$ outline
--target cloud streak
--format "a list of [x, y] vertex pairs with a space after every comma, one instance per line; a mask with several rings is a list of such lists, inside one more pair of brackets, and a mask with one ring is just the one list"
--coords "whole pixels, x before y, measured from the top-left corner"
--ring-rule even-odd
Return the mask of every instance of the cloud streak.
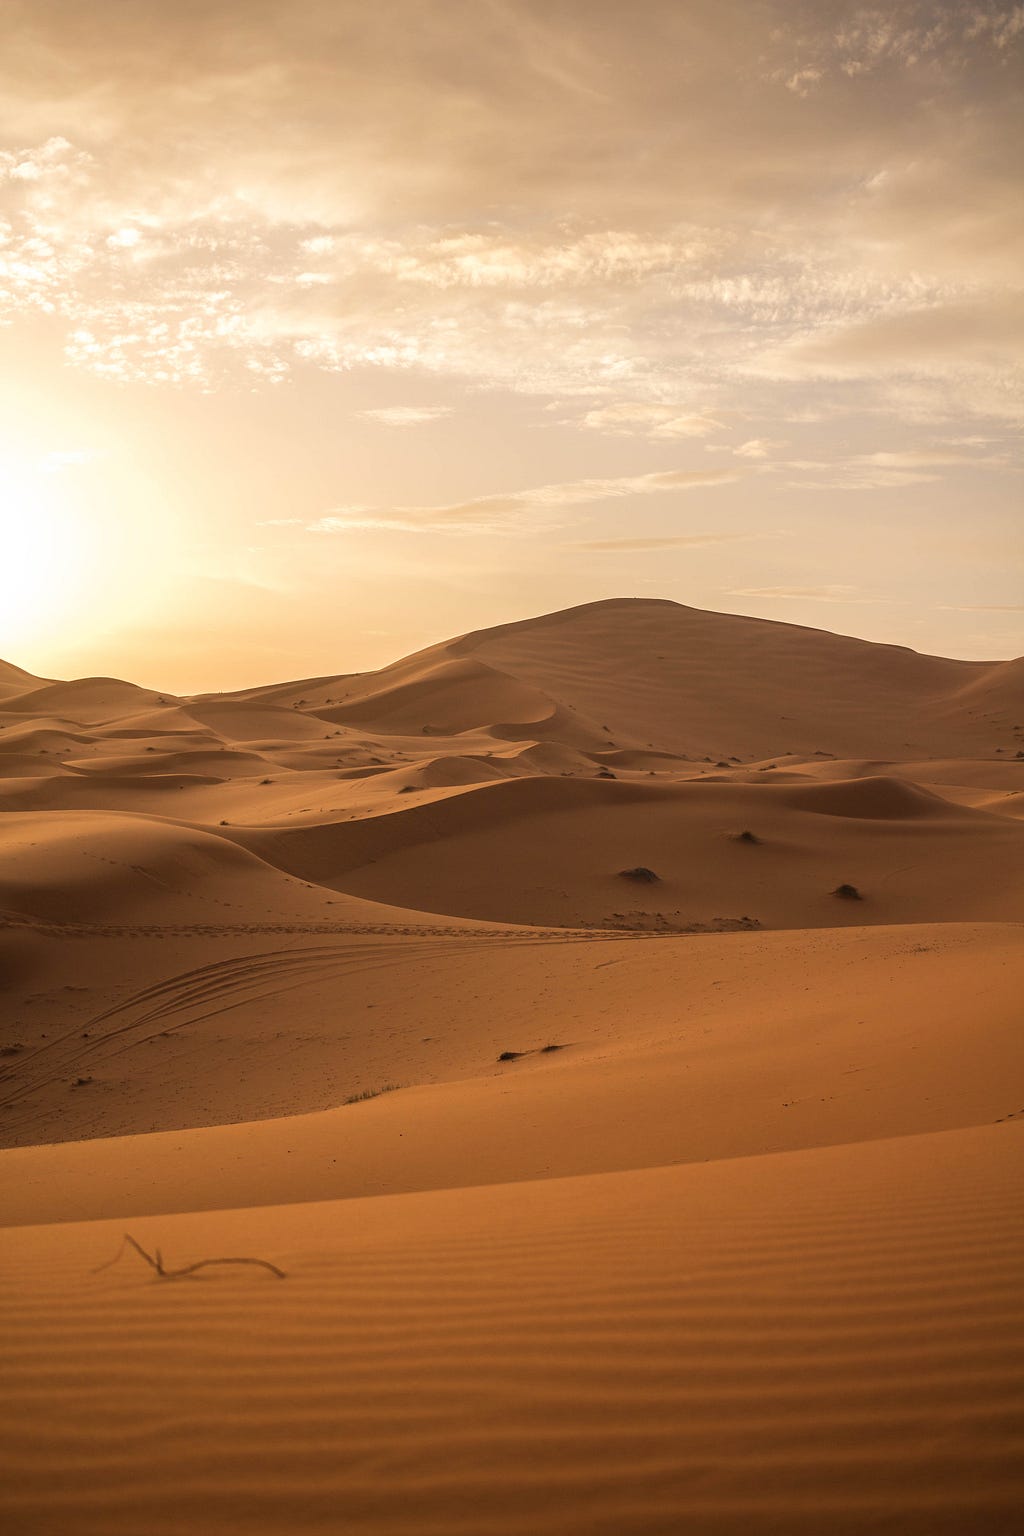
[[357, 412], [360, 417], [386, 426], [399, 428], [420, 425], [441, 419], [452, 414], [452, 407], [435, 405], [436, 406], [397, 406], [370, 408]]
[[871, 604], [891, 601], [888, 599], [861, 594], [859, 587], [847, 584], [834, 583], [808, 586], [783, 586], [745, 587], [727, 589], [729, 596], [762, 599], [802, 601], [817, 601], [834, 603]]
[[584, 550], [609, 553], [626, 552], [642, 552], [675, 549], [699, 548], [748, 542], [783, 537], [778, 531], [761, 534], [744, 534], [710, 533], [690, 535], [603, 539], [579, 542], [574, 547]]
[[622, 477], [599, 477], [545, 485], [515, 492], [476, 498], [452, 504], [389, 508], [341, 507], [306, 525], [307, 531], [319, 534], [339, 534], [372, 529], [414, 533], [535, 532], [539, 526], [551, 528], [565, 525], [567, 509], [590, 507], [608, 501], [697, 490], [730, 484], [741, 477], [736, 470], [669, 470]]

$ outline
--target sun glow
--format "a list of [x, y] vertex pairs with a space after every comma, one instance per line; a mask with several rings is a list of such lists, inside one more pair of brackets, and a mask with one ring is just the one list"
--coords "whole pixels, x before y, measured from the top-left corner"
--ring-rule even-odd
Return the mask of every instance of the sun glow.
[[0, 654], [15, 661], [20, 647], [63, 630], [74, 620], [88, 594], [92, 552], [88, 515], [77, 503], [75, 475], [85, 456], [75, 453], [54, 453], [35, 458], [6, 444], [0, 446]]

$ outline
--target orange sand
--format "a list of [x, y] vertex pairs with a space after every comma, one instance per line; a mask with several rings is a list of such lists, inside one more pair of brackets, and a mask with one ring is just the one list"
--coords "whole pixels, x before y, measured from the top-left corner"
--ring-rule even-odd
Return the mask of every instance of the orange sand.
[[[461, 638], [378, 672], [181, 700], [106, 678], [54, 684], [0, 665], [0, 1171], [1, 1521], [16, 1536], [250, 1532], [497, 1533], [1010, 1532], [1024, 1499], [1021, 1156], [1024, 1068], [1024, 676], [1021, 663], [959, 663], [784, 625], [621, 600]], [[156, 1281], [134, 1255], [96, 1276], [126, 1230], [179, 1264], [219, 1254], [258, 1254], [289, 1272], [211, 1268], [186, 1281]]]

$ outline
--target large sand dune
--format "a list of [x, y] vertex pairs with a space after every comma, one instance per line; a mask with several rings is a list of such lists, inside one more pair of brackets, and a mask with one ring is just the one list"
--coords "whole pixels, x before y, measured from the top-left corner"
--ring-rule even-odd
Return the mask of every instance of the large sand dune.
[[[1011, 1532], [1022, 1501], [1020, 1124], [1024, 1121], [1024, 662], [970, 663], [666, 603], [622, 599], [460, 637], [381, 669], [185, 699], [108, 678], [55, 682], [0, 665], [0, 1253], [4, 1316], [0, 1515], [16, 1536], [108, 1536], [189, 1532], [566, 1533]], [[155, 1280], [135, 1253], [95, 1276], [126, 1230], [177, 1265], [220, 1255], [264, 1257], [288, 1272], [211, 1267], [181, 1281]]]

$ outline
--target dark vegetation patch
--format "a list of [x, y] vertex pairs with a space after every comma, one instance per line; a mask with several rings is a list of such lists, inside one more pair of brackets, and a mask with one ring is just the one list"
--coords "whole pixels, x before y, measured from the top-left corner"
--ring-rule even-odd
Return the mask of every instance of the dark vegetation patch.
[[655, 883], [660, 881], [660, 877], [650, 868], [643, 866], [639, 866], [628, 869], [618, 871], [620, 877], [642, 883]]
[[559, 1043], [549, 1043], [542, 1047], [532, 1050], [521, 1051], [509, 1050], [501, 1052], [498, 1058], [498, 1062], [508, 1062], [521, 1059], [527, 1056], [537, 1054], [550, 1054], [562, 1050], [565, 1046]]
[[356, 1094], [349, 1096], [343, 1101], [345, 1105], [349, 1105], [369, 1100], [386, 1093], [398, 1090], [401, 1085], [388, 1083], [376, 1088], [363, 1090]]

